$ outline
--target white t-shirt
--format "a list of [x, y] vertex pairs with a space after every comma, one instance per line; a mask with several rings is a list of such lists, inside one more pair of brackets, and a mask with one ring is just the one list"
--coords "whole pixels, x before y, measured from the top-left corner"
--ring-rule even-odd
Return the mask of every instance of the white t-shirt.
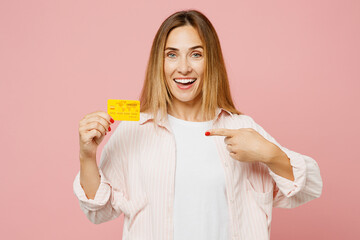
[[212, 121], [202, 122], [192, 122], [176, 118], [168, 114], [169, 123], [175, 136], [176, 146], [176, 164], [175, 187], [174, 212], [174, 240], [228, 240], [229, 229], [229, 213], [226, 194], [225, 175], [224, 170], [221, 164], [214, 140], [209, 136], [205, 136], [205, 132], [211, 128]]

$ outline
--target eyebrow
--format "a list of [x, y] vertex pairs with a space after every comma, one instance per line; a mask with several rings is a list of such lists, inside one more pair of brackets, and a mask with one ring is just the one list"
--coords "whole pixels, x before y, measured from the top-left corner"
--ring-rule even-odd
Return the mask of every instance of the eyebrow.
[[[202, 49], [204, 48], [200, 45], [196, 45], [198, 46], [194, 46], [188, 49], [191, 50], [198, 48], [202, 48]], [[164, 50], [171, 50], [178, 51], [179, 49], [171, 47], [168, 47]]]

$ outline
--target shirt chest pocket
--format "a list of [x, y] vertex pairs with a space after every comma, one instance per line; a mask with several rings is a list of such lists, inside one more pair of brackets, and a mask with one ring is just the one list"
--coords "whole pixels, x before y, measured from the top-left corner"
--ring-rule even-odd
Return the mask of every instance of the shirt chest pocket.
[[148, 199], [146, 194], [142, 193], [134, 197], [123, 206], [125, 218], [124, 224], [126, 227], [127, 231], [131, 231], [130, 230], [140, 216], [144, 210], [144, 209], [148, 204]]
[[250, 199], [251, 200], [256, 202], [256, 206], [261, 209], [266, 216], [267, 222], [268, 227], [270, 227], [272, 216], [273, 196], [273, 190], [271, 189], [272, 190], [266, 192], [262, 192], [256, 191], [248, 179], [246, 179], [246, 189], [249, 195]]

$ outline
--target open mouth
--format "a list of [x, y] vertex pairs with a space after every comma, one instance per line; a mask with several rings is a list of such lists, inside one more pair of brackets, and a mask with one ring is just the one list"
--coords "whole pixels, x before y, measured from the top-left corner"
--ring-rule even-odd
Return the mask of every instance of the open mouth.
[[193, 84], [197, 79], [198, 78], [192, 78], [182, 79], [174, 78], [173, 80], [179, 85], [188, 86]]

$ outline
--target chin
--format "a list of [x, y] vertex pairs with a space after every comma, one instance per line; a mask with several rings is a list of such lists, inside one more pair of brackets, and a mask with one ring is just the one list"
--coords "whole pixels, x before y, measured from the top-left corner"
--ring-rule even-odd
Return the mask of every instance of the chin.
[[173, 99], [176, 101], [182, 102], [187, 103], [185, 102], [190, 102], [198, 100], [198, 99], [201, 94], [196, 92], [200, 89], [197, 88], [200, 86], [193, 86], [196, 88], [192, 91], [190, 91], [186, 93], [179, 91], [178, 87], [175, 85], [176, 86], [172, 86], [171, 92], [172, 92]]
[[194, 95], [190, 96], [182, 96], [172, 95], [175, 97], [173, 98], [177, 100], [177, 101], [186, 103], [187, 102], [194, 102], [192, 101], [197, 100], [199, 95], [195, 96]]
[[185, 102], [190, 102], [195, 99], [193, 98], [189, 99], [187, 97], [186, 99], [182, 98], [176, 98], [176, 100], [178, 100], [180, 102], [187, 103]]

